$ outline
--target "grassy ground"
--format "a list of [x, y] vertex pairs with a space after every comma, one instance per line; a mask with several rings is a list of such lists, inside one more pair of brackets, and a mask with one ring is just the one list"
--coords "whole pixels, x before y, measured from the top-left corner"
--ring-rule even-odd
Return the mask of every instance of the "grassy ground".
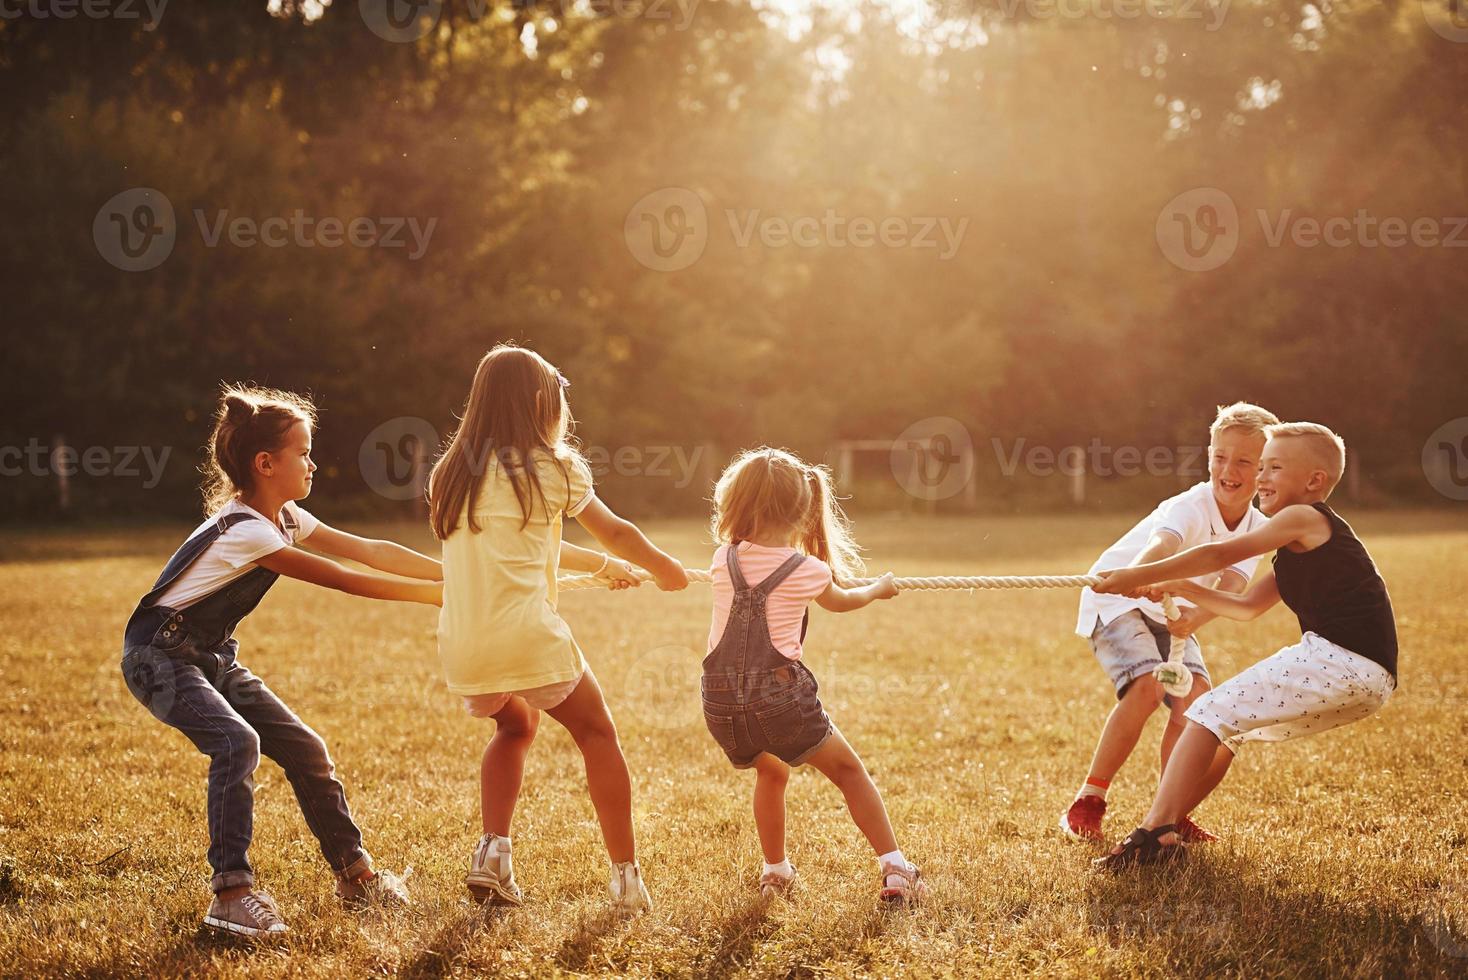
[[[634, 775], [640, 854], [658, 911], [628, 924], [604, 916], [605, 864], [574, 746], [549, 722], [532, 753], [515, 833], [517, 874], [529, 898], [522, 911], [486, 914], [468, 902], [460, 880], [478, 832], [477, 761], [492, 724], [466, 718], [438, 680], [431, 609], [360, 600], [282, 581], [240, 631], [242, 658], [326, 737], [378, 863], [414, 867], [415, 910], [398, 916], [354, 916], [337, 909], [326, 871], [279, 768], [266, 761], [258, 774], [254, 865], [294, 929], [289, 944], [260, 950], [199, 935], [206, 894], [205, 759], [131, 700], [116, 671], [123, 621], [183, 531], [0, 535], [0, 974], [436, 975], [586, 973], [655, 975], [1046, 974], [1450, 975], [1468, 972], [1468, 816], [1464, 812], [1468, 718], [1468, 516], [1441, 513], [1364, 515], [1358, 524], [1395, 594], [1403, 649], [1403, 687], [1379, 715], [1344, 730], [1282, 746], [1252, 746], [1198, 818], [1224, 836], [1181, 871], [1105, 879], [1087, 872], [1092, 849], [1060, 838], [1054, 820], [1080, 780], [1111, 696], [1083, 641], [1072, 635], [1074, 592], [912, 594], [851, 615], [813, 612], [808, 654], [833, 716], [876, 774], [904, 849], [930, 876], [934, 900], [913, 914], [885, 914], [874, 908], [875, 865], [830, 784], [804, 770], [790, 783], [792, 857], [805, 877], [796, 901], [763, 909], [753, 900], [759, 855], [748, 809], [752, 776], [730, 769], [700, 723], [696, 682], [709, 618], [706, 586], [682, 593], [569, 593], [561, 604], [607, 692]], [[1124, 518], [857, 521], [875, 568], [912, 574], [1079, 572], [1126, 525]], [[1202, 638], [1215, 677], [1225, 678], [1298, 635], [1292, 617], [1280, 609], [1251, 625], [1213, 624]], [[1155, 780], [1159, 717], [1113, 788], [1110, 833], [1120, 837], [1142, 813]], [[706, 560], [709, 549], [691, 523], [650, 528], [685, 561]], [[417, 527], [386, 531], [427, 547]]]

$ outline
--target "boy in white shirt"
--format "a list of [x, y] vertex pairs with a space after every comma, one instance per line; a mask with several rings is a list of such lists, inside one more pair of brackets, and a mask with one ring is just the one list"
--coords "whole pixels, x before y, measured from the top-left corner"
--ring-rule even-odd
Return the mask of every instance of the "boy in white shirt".
[[[1104, 725], [1087, 776], [1070, 807], [1060, 817], [1060, 829], [1072, 838], [1101, 841], [1109, 784], [1134, 749], [1150, 716], [1165, 702], [1170, 711], [1161, 746], [1161, 770], [1184, 727], [1184, 712], [1212, 685], [1194, 632], [1214, 615], [1181, 600], [1182, 617], [1169, 623], [1159, 603], [1084, 589], [1075, 632], [1088, 639], [1097, 658], [1115, 688], [1118, 701]], [[1242, 402], [1220, 408], [1210, 428], [1209, 479], [1163, 502], [1101, 555], [1089, 573], [1162, 560], [1190, 547], [1227, 539], [1259, 528], [1266, 520], [1253, 505], [1266, 426], [1279, 423], [1275, 415], [1257, 406]], [[1168, 657], [1172, 635], [1187, 639], [1182, 661], [1193, 676], [1192, 691], [1179, 701], [1167, 696], [1152, 671]], [[1243, 593], [1257, 565], [1257, 557], [1242, 561], [1198, 584], [1234, 593]], [[1187, 842], [1203, 842], [1214, 838], [1185, 815], [1178, 823], [1178, 832]], [[1221, 779], [1229, 761], [1220, 757], [1211, 776]]]

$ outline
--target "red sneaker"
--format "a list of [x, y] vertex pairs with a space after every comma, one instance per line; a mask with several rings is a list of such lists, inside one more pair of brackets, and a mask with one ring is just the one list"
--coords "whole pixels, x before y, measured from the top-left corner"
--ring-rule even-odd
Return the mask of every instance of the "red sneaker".
[[1107, 808], [1107, 801], [1100, 796], [1086, 795], [1077, 798], [1060, 818], [1059, 827], [1067, 836], [1078, 840], [1103, 841], [1101, 823]]
[[1176, 823], [1176, 832], [1180, 841], [1185, 844], [1196, 844], [1212, 842], [1218, 840], [1217, 836], [1193, 822], [1190, 817], [1186, 816]]

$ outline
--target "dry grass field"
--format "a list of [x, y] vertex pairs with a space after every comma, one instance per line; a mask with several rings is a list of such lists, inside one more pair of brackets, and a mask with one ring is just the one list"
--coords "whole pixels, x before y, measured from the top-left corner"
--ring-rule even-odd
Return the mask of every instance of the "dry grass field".
[[[264, 949], [200, 934], [207, 892], [204, 757], [130, 698], [117, 671], [122, 623], [186, 528], [106, 533], [0, 532], [0, 975], [428, 976], [586, 974], [678, 976], [1017, 975], [1464, 976], [1468, 971], [1468, 659], [1468, 515], [1457, 512], [1352, 515], [1391, 585], [1400, 621], [1403, 687], [1379, 715], [1344, 730], [1282, 746], [1251, 746], [1198, 820], [1222, 835], [1182, 870], [1100, 878], [1088, 870], [1092, 849], [1061, 838], [1054, 823], [1081, 778], [1111, 695], [1083, 640], [1072, 635], [1074, 592], [912, 594], [845, 616], [813, 611], [807, 661], [821, 681], [828, 709], [876, 775], [906, 853], [925, 869], [933, 900], [910, 914], [876, 909], [874, 862], [832, 787], [814, 772], [798, 772], [790, 791], [791, 856], [804, 877], [794, 901], [763, 907], [755, 900], [759, 855], [748, 805], [753, 776], [730, 769], [701, 725], [696, 683], [709, 614], [706, 585], [682, 593], [567, 593], [561, 604], [607, 693], [633, 773], [640, 857], [658, 909], [630, 922], [604, 915], [606, 866], [574, 747], [553, 722], [540, 728], [515, 829], [517, 875], [528, 899], [520, 911], [481, 911], [460, 883], [478, 830], [477, 766], [492, 724], [467, 718], [438, 678], [432, 609], [360, 600], [284, 580], [241, 628], [242, 658], [327, 739], [373, 855], [383, 867], [413, 866], [414, 909], [391, 915], [344, 913], [280, 770], [266, 761], [258, 772], [254, 866], [293, 929], [288, 943]], [[874, 569], [910, 574], [1079, 572], [1128, 522], [1126, 516], [856, 521]], [[1221, 680], [1297, 636], [1293, 617], [1280, 608], [1253, 624], [1213, 623], [1201, 637], [1215, 677]], [[1121, 837], [1142, 813], [1155, 781], [1160, 715], [1113, 787], [1109, 835]], [[651, 525], [652, 535], [689, 563], [707, 560], [702, 528], [688, 522]], [[431, 548], [420, 528], [374, 529]]]

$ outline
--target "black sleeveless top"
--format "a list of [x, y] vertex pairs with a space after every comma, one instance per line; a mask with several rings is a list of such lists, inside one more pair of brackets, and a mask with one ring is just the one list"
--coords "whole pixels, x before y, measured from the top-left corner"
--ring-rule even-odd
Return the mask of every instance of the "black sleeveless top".
[[1274, 556], [1274, 571], [1281, 599], [1297, 616], [1302, 633], [1312, 631], [1331, 642], [1381, 665], [1396, 678], [1398, 649], [1394, 615], [1387, 588], [1368, 552], [1348, 524], [1322, 502], [1311, 505], [1328, 519], [1332, 535], [1323, 545], [1306, 552], [1293, 552], [1281, 547]]

